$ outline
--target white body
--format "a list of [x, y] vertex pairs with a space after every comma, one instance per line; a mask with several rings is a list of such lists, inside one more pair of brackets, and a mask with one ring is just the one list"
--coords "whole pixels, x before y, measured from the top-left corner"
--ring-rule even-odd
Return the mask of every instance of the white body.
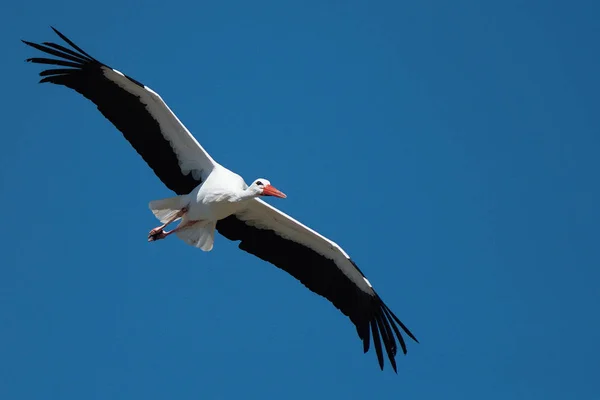
[[188, 210], [186, 214], [190, 220], [217, 221], [237, 212], [244, 207], [243, 201], [252, 197], [244, 197], [244, 190], [247, 186], [242, 177], [223, 167], [218, 164], [213, 170], [205, 181], [194, 189], [188, 196]]

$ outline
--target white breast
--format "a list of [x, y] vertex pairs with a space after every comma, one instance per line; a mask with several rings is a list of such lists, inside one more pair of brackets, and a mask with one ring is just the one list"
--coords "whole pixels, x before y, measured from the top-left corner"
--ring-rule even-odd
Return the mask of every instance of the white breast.
[[243, 179], [238, 175], [223, 167], [219, 166], [213, 170], [204, 183], [195, 188], [190, 194], [190, 203], [187, 214], [189, 219], [194, 220], [204, 220], [217, 221], [226, 217], [236, 212], [242, 208], [243, 204], [238, 202], [239, 197], [239, 193], [247, 187]]

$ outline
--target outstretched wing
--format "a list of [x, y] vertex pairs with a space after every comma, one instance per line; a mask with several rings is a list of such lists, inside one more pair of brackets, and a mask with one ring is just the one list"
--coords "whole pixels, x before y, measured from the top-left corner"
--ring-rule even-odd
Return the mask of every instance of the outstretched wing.
[[41, 44], [24, 41], [24, 43], [53, 57], [49, 58], [28, 58], [29, 62], [54, 66], [41, 72], [41, 83], [47, 82], [68, 87], [78, 92], [96, 104], [99, 110], [125, 137], [167, 187], [179, 194], [187, 194], [206, 178], [217, 164], [192, 135], [156, 92], [134, 79], [100, 62], [91, 56], [58, 31], [52, 28], [72, 49], [55, 43], [45, 42]]
[[244, 211], [228, 217], [217, 223], [217, 231], [230, 240], [240, 240], [239, 248], [262, 259], [291, 274], [309, 289], [327, 299], [353, 322], [362, 341], [365, 354], [369, 350], [371, 334], [381, 370], [384, 364], [382, 345], [385, 349], [392, 367], [396, 371], [395, 357], [397, 350], [397, 340], [406, 355], [407, 348], [399, 327], [411, 338], [416, 341], [415, 337], [385, 304], [374, 290], [369, 282], [349, 256], [335, 243], [259, 199], [253, 199]]

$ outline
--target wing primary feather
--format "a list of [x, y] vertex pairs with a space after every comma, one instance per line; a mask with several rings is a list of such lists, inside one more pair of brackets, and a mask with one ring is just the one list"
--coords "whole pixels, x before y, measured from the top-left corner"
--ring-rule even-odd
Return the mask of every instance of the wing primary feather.
[[30, 58], [25, 61], [30, 62], [43, 64], [64, 66], [76, 68], [81, 68], [81, 64], [74, 63], [72, 62], [54, 59], [44, 58]]
[[44, 70], [39, 73], [39, 76], [58, 75], [74, 73], [72, 72], [77, 70], [71, 68], [55, 68], [57, 69], [52, 69]]
[[375, 320], [371, 320], [370, 324], [372, 333], [373, 341], [377, 356], [379, 365], [380, 365], [380, 369], [383, 370], [383, 359], [382, 348], [379, 334], [376, 322]]
[[26, 44], [36, 49], [52, 55], [76, 62], [80, 64], [85, 61], [78, 57], [75, 57], [71, 55], [54, 49], [50, 47], [26, 41], [22, 41]]
[[377, 324], [379, 328], [381, 335], [383, 343], [385, 347], [388, 358], [395, 372], [397, 373], [397, 368], [395, 360], [396, 351], [396, 346], [394, 338], [389, 326], [382, 316], [380, 311], [376, 315]]
[[407, 354], [407, 349], [406, 344], [402, 335], [398, 328], [389, 314], [389, 311], [385, 308], [383, 308], [384, 314], [386, 318], [387, 318], [397, 337], [400, 343], [402, 350], [404, 354]]
[[392, 331], [389, 325], [389, 323], [383, 312], [384, 311], [379, 310], [377, 314], [377, 318], [380, 328], [384, 331], [386, 339], [387, 339], [390, 345], [389, 349], [394, 357], [397, 353], [397, 345]]
[[410, 337], [416, 342], [419, 343], [419, 342], [416, 338], [410, 331], [386, 305], [382, 302], [383, 307], [388, 311], [390, 316], [394, 319], [407, 334]]
[[68, 81], [70, 75], [68, 74], [61, 74], [57, 75], [54, 75], [48, 76], [40, 80], [39, 83], [46, 83], [46, 82], [58, 84], [65, 84], [68, 82], [61, 82], [61, 80], [64, 80]]
[[72, 47], [84, 55], [88, 57], [92, 60], [98, 62], [96, 59], [83, 50], [55, 28], [51, 26], [52, 30], [60, 37]]
[[362, 333], [358, 335], [363, 339], [363, 349], [364, 353], [368, 353], [370, 346], [370, 335], [369, 324], [364, 324], [363, 326]]
[[44, 46], [45, 45], [69, 54], [79, 59], [84, 62], [86, 62], [95, 61], [82, 54], [76, 52], [61, 45], [55, 43], [49, 42], [43, 42]]

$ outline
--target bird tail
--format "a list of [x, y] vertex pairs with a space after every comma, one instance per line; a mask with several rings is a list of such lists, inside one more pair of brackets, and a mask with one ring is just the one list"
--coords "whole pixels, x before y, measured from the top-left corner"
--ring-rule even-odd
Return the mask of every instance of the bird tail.
[[187, 196], [183, 195], [158, 200], [154, 200], [149, 203], [149, 207], [150, 209], [156, 217], [158, 219], [163, 223], [165, 223], [182, 209], [186, 207], [188, 203]]
[[[192, 246], [199, 248], [204, 251], [211, 251], [213, 247], [216, 222], [214, 221], [201, 221], [189, 226], [185, 227], [177, 231], [176, 234], [181, 240]], [[182, 224], [186, 223], [185, 216], [181, 223]]]

